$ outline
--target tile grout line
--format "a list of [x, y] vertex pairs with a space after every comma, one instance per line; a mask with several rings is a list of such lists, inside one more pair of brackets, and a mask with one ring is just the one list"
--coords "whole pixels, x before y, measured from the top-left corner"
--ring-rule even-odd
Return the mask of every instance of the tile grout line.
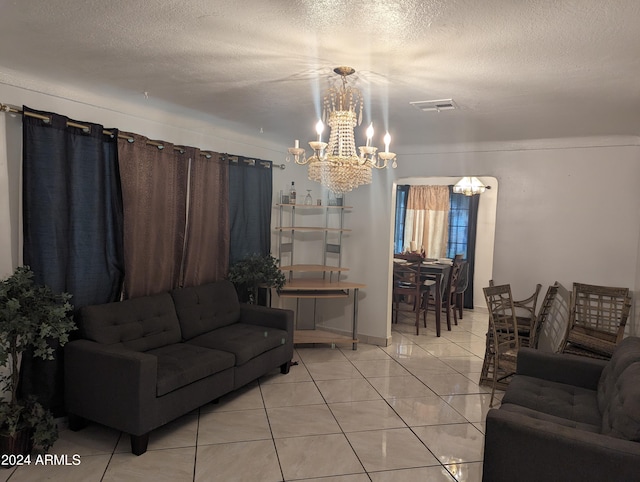
[[[362, 461], [355, 450], [351, 442], [347, 436], [328, 403], [324, 395], [318, 386], [316, 380], [306, 366], [306, 363], [302, 359], [299, 353], [298, 358], [300, 359], [299, 363], [302, 363], [309, 374], [316, 388], [320, 394], [326, 406], [340, 430], [340, 432], [345, 439], [349, 445], [356, 458], [360, 464], [364, 472], [371, 482], [371, 478], [364, 465]], [[335, 348], [341, 353], [344, 357], [344, 354], [340, 348]], [[350, 474], [340, 474], [343, 475], [352, 475]], [[347, 359], [349, 362], [351, 361]]]
[[[451, 478], [455, 481], [455, 476], [451, 473], [447, 467], [447, 465], [442, 462], [432, 451], [428, 446], [415, 432], [412, 427], [407, 424], [408, 427], [411, 431], [425, 447], [436, 459], [439, 463], [447, 472]], [[465, 416], [448, 403], [444, 398], [444, 397], [436, 393], [436, 395], [455, 411], [457, 413], [466, 420], [466, 422], [457, 424], [460, 425], [470, 425], [476, 430], [484, 437], [484, 433], [477, 428], [474, 424], [474, 422], [472, 422]], [[457, 369], [447, 364], [447, 365], [457, 373], [472, 381], [472, 380]], [[427, 384], [418, 378], [419, 381], [432, 391], [433, 391]], [[452, 343], [457, 346], [460, 346], [456, 342], [452, 340], [448, 340], [448, 342]], [[421, 347], [418, 344], [413, 342], [408, 338], [406, 339], [412, 342], [410, 343], [417, 345], [415, 346]], [[481, 358], [476, 355], [470, 352], [468, 353], [474, 357]], [[415, 375], [411, 370], [405, 367], [414, 377]], [[465, 462], [462, 464], [468, 464], [473, 462]], [[443, 425], [455, 425], [453, 424], [440, 424]], [[464, 347], [459, 347], [467, 351]], [[439, 356], [435, 356], [441, 361]], [[478, 393], [478, 395], [482, 395], [484, 393]], [[398, 416], [402, 418], [399, 413]], [[470, 394], [465, 394], [463, 395], [470, 395]], [[477, 394], [471, 394], [472, 396]], [[456, 396], [454, 395], [448, 395], [451, 396]], [[457, 395], [462, 395], [461, 393]], [[393, 411], [398, 413], [395, 410]], [[401, 333], [403, 332], [398, 332]], [[445, 363], [447, 362], [442, 362]]]
[[[432, 455], [439, 465], [445, 469], [454, 482], [455, 478], [447, 468], [431, 450], [423, 440], [417, 435], [413, 429], [402, 417], [382, 394], [369, 381], [353, 362], [349, 359], [354, 367], [381, 397], [382, 399], [393, 412], [402, 422], [405, 426], [417, 439]], [[423, 382], [419, 379], [409, 370], [403, 366], [396, 360], [387, 353], [388, 357], [407, 371], [410, 375], [421, 383], [435, 395], [442, 398]], [[438, 465], [433, 466], [426, 466], [407, 468], [391, 469], [391, 471], [395, 471], [408, 469], [428, 467], [437, 467]], [[464, 424], [471, 424], [462, 414], [460, 414], [467, 422]], [[388, 470], [383, 470], [381, 471], [373, 471], [376, 472], [385, 472]], [[366, 472], [370, 479], [371, 479], [369, 471]], [[392, 430], [401, 429], [401, 427], [397, 427]], [[420, 397], [405, 397], [408, 398], [422, 398]], [[393, 378], [393, 376], [383, 377], [386, 378]], [[369, 431], [377, 431], [375, 428]], [[437, 424], [440, 425], [451, 425], [449, 424]], [[452, 406], [451, 408], [458, 413]], [[444, 402], [448, 404], [444, 399]]]
[[199, 443], [199, 435], [200, 423], [201, 411], [201, 407], [199, 407], [198, 410], [198, 414], [196, 426], [196, 435], [194, 455], [193, 474], [193, 482], [195, 482], [196, 478], [197, 468], [197, 458]]
[[113, 449], [111, 453], [108, 461], [101, 478], [101, 482], [103, 481], [106, 476], [106, 474], [112, 461], [118, 446], [123, 436], [123, 432], [121, 431], [116, 441]]
[[[394, 408], [389, 402], [376, 387], [372, 385], [373, 389], [379, 394], [389, 407], [411, 432], [417, 439], [432, 455], [445, 470], [452, 476], [452, 480], [455, 480], [451, 474], [447, 469], [440, 461], [436, 455], [431, 450], [421, 438], [417, 435], [413, 429], [402, 417]], [[414, 378], [424, 385], [427, 388], [435, 395], [439, 397], [434, 391], [423, 382], [419, 379], [409, 370], [403, 366], [396, 360], [391, 357], [389, 357], [393, 360], [410, 374]], [[405, 397], [408, 398], [421, 398], [419, 397]], [[396, 470], [404, 470], [402, 469], [393, 469]], [[392, 378], [391, 376], [387, 378]], [[366, 377], [364, 378], [368, 381]], [[357, 369], [357, 367], [353, 366]]]
[[260, 391], [260, 395], [262, 400], [262, 403], [265, 414], [266, 419], [269, 426], [269, 430], [271, 435], [271, 439], [278, 462], [279, 467], [282, 481], [285, 481], [284, 472], [280, 458], [271, 423], [267, 409], [262, 388], [262, 384], [259, 378], [258, 381], [258, 387]]

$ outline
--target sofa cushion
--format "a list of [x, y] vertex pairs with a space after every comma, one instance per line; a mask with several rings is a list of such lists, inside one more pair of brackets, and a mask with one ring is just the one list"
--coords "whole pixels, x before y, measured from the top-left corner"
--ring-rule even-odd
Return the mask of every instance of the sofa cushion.
[[525, 407], [519, 405], [502, 403], [499, 409], [511, 412], [518, 413], [537, 420], [543, 420], [567, 427], [575, 428], [581, 430], [596, 433], [600, 433], [600, 424], [592, 424], [580, 422], [556, 416], [541, 412]]
[[104, 304], [82, 307], [79, 311], [78, 322], [82, 337], [103, 344], [111, 345], [121, 343], [125, 348], [136, 351], [145, 351], [181, 341], [181, 330], [171, 296], [167, 293], [159, 294]]
[[610, 397], [602, 416], [602, 433], [624, 439], [633, 441], [640, 442], [640, 361], [630, 364], [617, 378], [616, 382], [610, 392]]
[[239, 366], [264, 353], [285, 343], [287, 339], [287, 331], [262, 326], [239, 323], [235, 324], [221, 328], [192, 339], [188, 343], [196, 345], [230, 352], [234, 354], [236, 359], [236, 366]]
[[235, 288], [231, 282], [225, 280], [200, 286], [177, 289], [171, 292], [181, 328], [183, 339], [188, 340], [211, 331], [238, 322], [240, 315], [240, 308]]
[[513, 378], [502, 400], [503, 404], [514, 404], [546, 414], [580, 423], [592, 425], [601, 425], [601, 415], [597, 403], [597, 394], [595, 390], [591, 390], [571, 385], [554, 382], [522, 375], [518, 375]]
[[607, 412], [614, 388], [621, 374], [632, 364], [640, 361], [640, 338], [636, 337], [629, 337], [622, 340], [616, 348], [611, 359], [603, 370], [598, 383], [598, 403], [601, 414]]
[[157, 374], [156, 395], [161, 396], [179, 388], [234, 366], [234, 356], [229, 353], [184, 343], [178, 343], [147, 351], [147, 354], [155, 355], [158, 359]]

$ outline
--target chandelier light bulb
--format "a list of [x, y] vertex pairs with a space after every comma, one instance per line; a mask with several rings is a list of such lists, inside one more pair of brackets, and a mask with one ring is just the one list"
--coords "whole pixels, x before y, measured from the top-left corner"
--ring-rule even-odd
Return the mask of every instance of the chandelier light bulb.
[[384, 140], [385, 148], [385, 153], [387, 153], [389, 152], [389, 148], [391, 137], [389, 133], [387, 132], [383, 140]]
[[316, 125], [316, 131], [318, 135], [318, 142], [321, 142], [321, 136], [324, 129], [324, 125], [322, 121], [320, 119]]
[[366, 133], [367, 138], [366, 145], [368, 148], [371, 144], [371, 141], [374, 134], [374, 131], [372, 123], [371, 123], [369, 127], [367, 128]]

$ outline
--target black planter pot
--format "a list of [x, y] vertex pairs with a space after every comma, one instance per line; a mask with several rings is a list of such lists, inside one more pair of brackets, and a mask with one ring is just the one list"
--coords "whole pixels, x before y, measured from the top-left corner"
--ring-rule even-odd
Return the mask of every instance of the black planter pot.
[[10, 468], [18, 462], [12, 456], [20, 456], [30, 454], [33, 448], [32, 430], [27, 427], [20, 430], [15, 435], [0, 434], [0, 453], [3, 457], [3, 460], [0, 460], [0, 466], [4, 468]]

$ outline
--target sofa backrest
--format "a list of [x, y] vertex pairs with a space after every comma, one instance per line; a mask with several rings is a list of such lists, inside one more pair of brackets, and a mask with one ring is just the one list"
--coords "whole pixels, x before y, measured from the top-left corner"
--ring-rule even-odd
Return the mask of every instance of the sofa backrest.
[[169, 293], [163, 293], [117, 302], [81, 307], [77, 319], [82, 337], [99, 343], [111, 345], [121, 343], [124, 347], [136, 351], [145, 351], [181, 341], [181, 332], [173, 301]]
[[234, 285], [229, 280], [225, 280], [199, 286], [177, 289], [171, 292], [181, 328], [183, 339], [187, 340], [208, 332], [237, 322], [240, 317], [240, 306]]
[[640, 441], [640, 382], [640, 337], [627, 337], [616, 348], [611, 359], [603, 371], [598, 386], [598, 406], [602, 416], [602, 433], [629, 440]]

